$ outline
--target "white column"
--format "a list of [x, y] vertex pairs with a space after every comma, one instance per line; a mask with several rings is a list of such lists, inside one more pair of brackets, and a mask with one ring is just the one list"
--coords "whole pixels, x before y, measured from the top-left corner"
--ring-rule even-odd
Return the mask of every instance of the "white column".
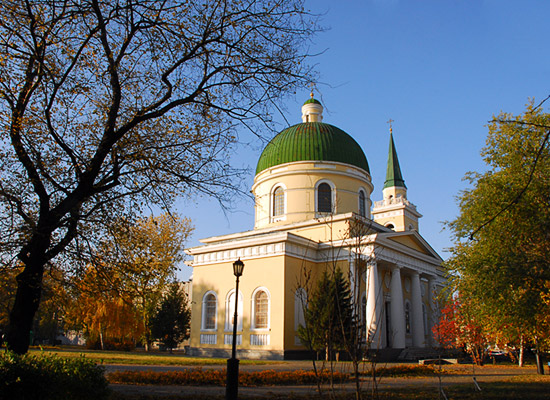
[[390, 289], [391, 293], [391, 322], [392, 330], [391, 334], [393, 339], [393, 348], [405, 348], [405, 319], [402, 286], [400, 267], [395, 265], [392, 270]]
[[429, 332], [428, 332], [430, 339], [429, 345], [432, 346], [436, 345], [433, 335], [432, 330], [433, 326], [437, 323], [436, 319], [438, 318], [438, 310], [436, 309], [435, 296], [436, 296], [435, 289], [435, 276], [428, 276], [428, 291], [429, 307], [428, 326]]
[[[353, 303], [354, 301], [355, 303], [357, 296], [357, 283], [356, 278], [357, 280], [356, 267], [355, 254], [351, 252], [351, 257], [352, 257], [349, 263], [349, 268], [350, 290], [350, 295]], [[355, 307], [354, 307], [354, 309], [360, 309]]]
[[413, 339], [413, 347], [424, 347], [425, 345], [424, 327], [423, 320], [422, 303], [420, 283], [420, 277], [418, 272], [413, 272], [411, 276], [411, 281], [412, 313], [411, 320]]
[[382, 327], [381, 313], [382, 311], [382, 289], [379, 282], [378, 270], [376, 260], [368, 263], [367, 272], [367, 311], [366, 309], [367, 320], [366, 331], [372, 348], [380, 348], [381, 346], [380, 339], [381, 335], [380, 331]]

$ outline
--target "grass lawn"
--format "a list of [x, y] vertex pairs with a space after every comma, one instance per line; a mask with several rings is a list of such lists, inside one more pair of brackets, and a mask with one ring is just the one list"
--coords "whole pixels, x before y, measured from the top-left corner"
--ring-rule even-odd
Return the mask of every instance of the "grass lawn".
[[[181, 354], [176, 353], [172, 354], [167, 353], [155, 352], [148, 353], [137, 351], [130, 352], [91, 350], [80, 348], [47, 348], [43, 349], [37, 348], [32, 348], [28, 351], [33, 354], [56, 354], [61, 357], [74, 358], [84, 355], [87, 359], [97, 360], [98, 363], [109, 364], [150, 365], [193, 365], [197, 366], [220, 365], [226, 365], [227, 360], [220, 358], [203, 358], [191, 357]], [[279, 363], [276, 361], [252, 360], [241, 360], [241, 364], [248, 364], [261, 365]]]
[[[482, 391], [477, 391], [473, 384], [455, 384], [444, 388], [445, 394], [448, 400], [476, 400], [480, 399], [495, 400], [535, 400], [550, 399], [550, 375], [542, 376], [530, 373], [522, 375], [503, 377], [501, 381], [485, 382], [481, 385]], [[32, 353], [47, 353], [56, 354], [61, 357], [79, 357], [83, 355], [87, 358], [97, 360], [98, 363], [148, 365], [191, 365], [195, 366], [226, 365], [226, 359], [196, 358], [180, 354], [154, 353], [146, 353], [142, 351], [127, 352], [86, 350], [81, 348], [48, 348], [43, 350], [37, 349], [31, 349]], [[394, 400], [440, 400], [445, 398], [433, 387], [419, 385], [414, 387], [384, 388], [375, 397], [367, 390], [361, 398], [367, 399]], [[197, 394], [185, 395], [185, 386], [181, 386], [181, 395], [152, 396], [141, 394], [130, 395], [125, 393], [115, 392], [111, 394], [110, 400], [151, 400], [160, 398], [162, 400], [176, 400], [197, 399]], [[289, 399], [306, 400], [319, 399], [319, 395], [298, 395], [291, 393], [277, 394], [271, 394], [266, 390], [265, 399]], [[444, 367], [445, 375], [456, 375], [471, 374], [472, 366], [462, 365]], [[219, 391], [215, 391], [216, 395], [200, 395], [201, 400], [218, 399], [224, 399], [224, 388], [220, 386]], [[241, 364], [252, 364], [265, 365], [285, 362], [279, 361], [241, 360]], [[339, 400], [355, 399], [355, 395], [351, 392], [346, 394], [338, 394], [333, 398]], [[496, 367], [503, 370], [517, 368], [512, 365], [501, 365]], [[403, 379], [416, 379], [412, 376]], [[477, 373], [484, 371], [476, 369]]]

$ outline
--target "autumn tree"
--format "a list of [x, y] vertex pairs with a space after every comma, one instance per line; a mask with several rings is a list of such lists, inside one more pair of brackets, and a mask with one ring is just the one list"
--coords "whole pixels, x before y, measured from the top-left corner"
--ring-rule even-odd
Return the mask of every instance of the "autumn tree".
[[455, 238], [451, 257], [446, 263], [454, 290], [459, 293], [461, 300], [466, 300], [477, 308], [480, 314], [491, 315], [492, 328], [496, 330], [514, 327], [522, 329], [513, 335], [539, 345], [549, 338], [548, 313], [550, 286], [550, 176], [550, 147], [548, 141], [550, 133], [550, 116], [530, 102], [525, 113], [517, 116], [502, 113], [490, 123], [486, 145], [481, 154], [488, 168], [484, 173], [469, 173], [465, 178], [472, 186], [459, 195], [460, 216], [448, 224]]
[[180, 343], [189, 338], [189, 332], [191, 317], [191, 311], [188, 304], [187, 296], [178, 282], [173, 282], [168, 287], [162, 298], [160, 303], [152, 317], [150, 324], [152, 337], [158, 340], [167, 348], [172, 352], [173, 348], [177, 347]]
[[7, 329], [9, 322], [9, 313], [13, 305], [13, 301], [17, 288], [16, 276], [20, 271], [15, 268], [3, 268], [0, 271], [0, 346], [3, 345], [4, 335]]
[[147, 351], [151, 341], [149, 321], [155, 310], [166, 288], [176, 277], [176, 273], [183, 258], [183, 251], [185, 243], [192, 231], [189, 220], [174, 214], [163, 214], [139, 219], [132, 225], [125, 221], [115, 221], [110, 228], [111, 236], [99, 246], [99, 250], [86, 269], [86, 275], [82, 280], [77, 276], [70, 279], [73, 300], [67, 317], [75, 329], [85, 329], [92, 338], [98, 338], [103, 343], [102, 336], [111, 323], [105, 319], [113, 315], [117, 318], [117, 312], [126, 312], [130, 316], [135, 315], [127, 321], [120, 321], [126, 326], [116, 331], [117, 336], [109, 335], [116, 341], [144, 342]]
[[134, 305], [131, 297], [121, 293], [104, 281], [96, 268], [90, 265], [83, 274], [74, 278], [72, 285], [73, 291], [71, 300], [66, 307], [66, 312], [63, 316], [66, 326], [83, 331], [86, 336], [88, 346], [103, 349], [132, 349], [142, 336], [143, 332], [143, 325], [138, 311]]
[[490, 337], [486, 328], [486, 324], [487, 320], [481, 311], [477, 309], [475, 303], [462, 302], [457, 298], [452, 298], [440, 311], [440, 320], [431, 328], [434, 336], [442, 347], [451, 349], [460, 348], [470, 355], [472, 361], [478, 365], [482, 365], [487, 354]]
[[94, 265], [104, 286], [118, 292], [121, 298], [130, 299], [140, 316], [144, 343], [148, 351], [151, 340], [149, 321], [156, 308], [165, 288], [175, 277], [183, 258], [184, 246], [193, 230], [189, 219], [180, 217], [176, 214], [165, 214], [144, 218], [140, 218], [133, 224], [129, 224], [125, 221], [117, 221], [111, 229], [111, 239], [102, 244], [100, 251], [94, 258]]
[[75, 2], [64, 0], [5, 0], [0, 3], [0, 111], [2, 139], [0, 149], [0, 243], [3, 265], [22, 264], [7, 336], [8, 346], [19, 354], [27, 351], [32, 320], [39, 304], [44, 273], [52, 261], [67, 268], [75, 268], [74, 255], [84, 256], [96, 250], [95, 239], [103, 236], [106, 221], [138, 215], [145, 206], [154, 205], [168, 209], [177, 196], [200, 192], [215, 196], [222, 201], [230, 199], [238, 188], [240, 172], [228, 165], [230, 150], [238, 140], [237, 129], [243, 126], [256, 135], [260, 127], [270, 123], [269, 111], [283, 96], [312, 79], [306, 60], [308, 39], [317, 29], [315, 19], [304, 9], [303, 0], [248, 0], [241, 2], [225, 0], [190, 1], [122, 0], [118, 1], [86, 0]]

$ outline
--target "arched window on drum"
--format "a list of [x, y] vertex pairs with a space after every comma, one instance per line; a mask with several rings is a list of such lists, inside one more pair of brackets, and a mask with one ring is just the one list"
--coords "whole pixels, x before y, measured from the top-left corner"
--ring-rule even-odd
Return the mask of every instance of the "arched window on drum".
[[273, 192], [272, 197], [272, 216], [277, 217], [281, 216], [285, 214], [285, 197], [284, 188], [281, 186], [277, 186]]
[[359, 215], [362, 217], [366, 217], [366, 196], [364, 191], [363, 190], [359, 190], [358, 199], [359, 204], [358, 205], [359, 211]]
[[330, 184], [326, 182], [321, 182], [317, 187], [317, 194], [316, 198], [317, 208], [317, 212], [322, 213], [334, 213], [333, 194], [333, 189]]

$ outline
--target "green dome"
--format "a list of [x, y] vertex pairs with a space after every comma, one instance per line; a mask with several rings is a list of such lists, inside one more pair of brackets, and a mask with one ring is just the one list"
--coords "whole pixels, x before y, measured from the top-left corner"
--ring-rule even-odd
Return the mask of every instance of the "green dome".
[[320, 122], [307, 122], [292, 126], [282, 131], [271, 140], [262, 152], [257, 165], [256, 174], [268, 168], [285, 163], [299, 161], [333, 161], [352, 165], [362, 169], [370, 174], [368, 163], [365, 155], [358, 143], [352, 137], [342, 130], [332, 125]]
[[305, 104], [303, 105], [312, 103], [315, 104], [322, 104], [319, 101], [313, 98], [311, 98], [307, 100], [303, 103]]

